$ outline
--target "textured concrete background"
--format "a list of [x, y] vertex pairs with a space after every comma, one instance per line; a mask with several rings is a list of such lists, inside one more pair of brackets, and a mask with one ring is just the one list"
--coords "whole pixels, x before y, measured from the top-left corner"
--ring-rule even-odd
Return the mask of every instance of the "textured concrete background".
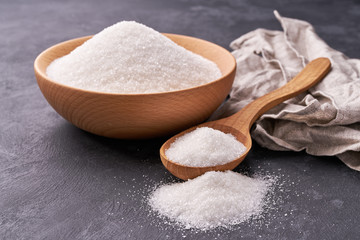
[[272, 207], [261, 220], [242, 224], [235, 230], [217, 230], [204, 233], [181, 230], [168, 225], [163, 225], [163, 221], [150, 213], [144, 201], [149, 190], [161, 181], [166, 182], [175, 180], [161, 165], [157, 151], [165, 139], [138, 141], [113, 140], [92, 135], [76, 128], [64, 120], [48, 105], [38, 88], [33, 73], [33, 61], [40, 52], [53, 44], [76, 37], [93, 34], [120, 20], [136, 20], [152, 27], [159, 31], [189, 35], [202, 38], [227, 47], [230, 42], [241, 35], [256, 28], [281, 29], [272, 12], [275, 8], [284, 16], [303, 19], [312, 22], [320, 36], [334, 48], [344, 52], [349, 57], [360, 58], [360, 1], [290, 0], [263, 1], [259, 0], [234, 0], [220, 1], [204, 0], [190, 1], [144, 0], [122, 1], [53, 1], [39, 0], [7, 1], [1, 0], [0, 6], [0, 239], [182, 239], [186, 237], [191, 239], [356, 239], [360, 237], [359, 222], [360, 174], [349, 169], [334, 157], [313, 157], [304, 153], [274, 152], [255, 146], [249, 156], [236, 170], [250, 174], [265, 173], [279, 177], [279, 184], [275, 189]]

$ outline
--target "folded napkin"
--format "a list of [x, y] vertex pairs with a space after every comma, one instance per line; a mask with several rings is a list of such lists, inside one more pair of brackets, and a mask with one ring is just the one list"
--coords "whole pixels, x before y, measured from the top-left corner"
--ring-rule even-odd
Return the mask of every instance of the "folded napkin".
[[238, 111], [251, 101], [283, 85], [290, 80], [310, 61], [319, 57], [326, 57], [330, 59], [332, 64], [332, 70], [321, 82], [304, 93], [286, 101], [265, 113], [255, 124], [251, 132], [252, 138], [262, 146], [274, 150], [288, 150], [299, 151], [303, 150], [312, 155], [324, 156], [335, 155], [351, 168], [360, 171], [360, 59], [350, 59], [340, 52], [331, 48], [316, 34], [312, 25], [304, 21], [282, 17], [275, 11], [275, 15], [282, 25], [283, 31], [274, 31], [263, 29], [257, 29], [242, 36], [231, 43], [232, 52], [237, 62], [237, 70], [235, 80], [230, 94], [230, 98], [212, 117], [217, 118], [228, 116]]

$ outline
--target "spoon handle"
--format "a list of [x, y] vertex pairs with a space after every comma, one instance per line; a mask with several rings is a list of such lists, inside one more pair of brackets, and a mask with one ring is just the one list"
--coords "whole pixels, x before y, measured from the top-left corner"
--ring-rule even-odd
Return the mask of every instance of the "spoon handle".
[[240, 130], [249, 130], [253, 123], [263, 114], [270, 109], [286, 100], [295, 96], [307, 90], [313, 86], [326, 76], [326, 74], [330, 71], [331, 67], [331, 61], [327, 58], [317, 58], [306, 65], [304, 69], [285, 85], [255, 100], [247, 105], [243, 108], [237, 113], [227, 118], [223, 119], [223, 124], [229, 125], [234, 127]]

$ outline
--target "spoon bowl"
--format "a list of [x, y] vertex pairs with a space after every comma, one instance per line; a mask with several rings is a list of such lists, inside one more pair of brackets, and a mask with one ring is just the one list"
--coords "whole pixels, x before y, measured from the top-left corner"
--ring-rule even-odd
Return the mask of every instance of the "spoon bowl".
[[[210, 122], [207, 122], [194, 127], [188, 129], [174, 136], [165, 142], [160, 149], [160, 154], [161, 160], [163, 164], [167, 169], [170, 172], [175, 176], [181, 179], [185, 180], [194, 178], [203, 174], [209, 171], [222, 171], [234, 169], [246, 156], [251, 149], [252, 143], [249, 133], [244, 133], [233, 127], [222, 124], [218, 121], [214, 121]], [[233, 161], [220, 165], [203, 167], [199, 167], [187, 166], [183, 165], [173, 162], [167, 158], [165, 152], [171, 145], [176, 139], [201, 127], [207, 127], [221, 131], [225, 133], [230, 133], [240, 142], [246, 147], [246, 150], [240, 157]]]
[[[251, 149], [252, 143], [250, 133], [250, 129], [253, 123], [264, 113], [270, 109], [286, 100], [299, 94], [310, 88], [320, 81], [331, 70], [331, 63], [329, 59], [325, 58], [317, 58], [309, 63], [301, 72], [285, 85], [253, 101], [232, 116], [214, 121], [204, 123], [186, 130], [174, 136], [164, 143], [160, 149], [160, 155], [163, 165], [175, 176], [184, 180], [191, 179], [201, 175], [208, 171], [219, 171], [232, 170], [242, 162]], [[238, 158], [225, 164], [205, 167], [198, 167], [186, 166], [173, 162], [167, 158], [165, 152], [177, 138], [200, 127], [209, 127], [223, 132], [232, 134], [234, 137], [246, 147], [246, 151]]]

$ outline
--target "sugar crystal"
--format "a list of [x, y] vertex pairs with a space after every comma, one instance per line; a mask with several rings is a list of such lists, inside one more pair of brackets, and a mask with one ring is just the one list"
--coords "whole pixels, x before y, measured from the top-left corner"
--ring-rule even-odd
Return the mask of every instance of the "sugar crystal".
[[213, 166], [225, 164], [234, 160], [240, 156], [246, 151], [246, 147], [231, 134], [227, 134], [221, 131], [206, 127], [201, 127], [184, 135], [175, 140], [165, 152], [165, 154], [170, 161], [187, 166], [200, 167]]
[[273, 182], [271, 181], [259, 178], [251, 178], [232, 171], [220, 172], [216, 172], [212, 171], [196, 178], [182, 183], [176, 183], [160, 186], [152, 192], [148, 200], [149, 204], [154, 211], [164, 216], [186, 228], [192, 228], [204, 230], [208, 230], [218, 227], [223, 227], [227, 228], [240, 223], [244, 222], [262, 214], [266, 201], [266, 196]]
[[51, 79], [60, 83], [78, 88], [100, 92], [119, 93], [148, 93], [172, 91], [189, 88], [208, 83], [221, 77], [221, 72], [215, 63], [178, 45], [162, 34], [142, 24], [131, 21], [122, 21], [107, 28], [95, 35], [89, 40], [75, 49], [69, 54], [53, 61], [47, 68], [47, 74]]

